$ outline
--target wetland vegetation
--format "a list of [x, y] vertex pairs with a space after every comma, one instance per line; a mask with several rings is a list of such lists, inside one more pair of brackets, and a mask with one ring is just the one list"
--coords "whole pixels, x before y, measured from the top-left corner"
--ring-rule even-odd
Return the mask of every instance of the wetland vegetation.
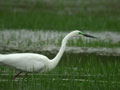
[[13, 76], [17, 72], [15, 69], [6, 67], [7, 66], [0, 65], [0, 90], [41, 90], [67, 90], [65, 89], [72, 90], [101, 90], [99, 89], [106, 90], [119, 90], [120, 88], [120, 28], [120, 10], [119, 12], [120, 4], [119, 6], [120, 0], [106, 0], [108, 1], [102, 0], [75, 0], [77, 1], [71, 0], [22, 0], [1, 0], [0, 3], [0, 53], [10, 53], [31, 52], [43, 54], [51, 58], [55, 57], [56, 54], [61, 46], [61, 42], [64, 36], [69, 32], [76, 29], [83, 31], [83, 32], [92, 34], [100, 38], [96, 40], [85, 38], [80, 38], [76, 37], [69, 40], [66, 50], [60, 62], [56, 68], [50, 72], [44, 73], [30, 73], [28, 77], [24, 80], [22, 80], [23, 75], [13, 81]]

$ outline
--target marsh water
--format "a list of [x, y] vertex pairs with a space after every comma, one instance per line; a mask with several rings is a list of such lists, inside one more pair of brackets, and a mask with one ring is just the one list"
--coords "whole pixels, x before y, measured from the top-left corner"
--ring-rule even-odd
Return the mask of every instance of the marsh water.
[[[3, 53], [7, 53], [24, 52], [31, 52], [42, 53], [55, 54], [59, 51], [61, 44], [62, 40], [70, 31], [69, 32], [55, 31], [48, 31], [40, 30], [35, 31], [29, 30], [1, 30], [0, 33], [0, 52]], [[82, 53], [91, 54], [93, 53], [99, 55], [106, 55], [119, 56], [120, 54], [120, 50], [119, 46], [120, 40], [120, 33], [116, 32], [93, 32], [89, 30], [90, 31], [85, 31], [85, 33], [98, 37], [98, 39], [91, 39], [84, 37], [74, 37], [69, 39], [68, 42], [65, 52], [67, 53], [80, 54]]]

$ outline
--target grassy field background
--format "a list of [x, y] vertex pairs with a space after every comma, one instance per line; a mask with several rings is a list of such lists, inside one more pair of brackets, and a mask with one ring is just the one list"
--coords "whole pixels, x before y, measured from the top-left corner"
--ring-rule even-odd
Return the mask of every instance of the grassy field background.
[[90, 1], [86, 0], [87, 1], [81, 0], [69, 0], [71, 1], [65, 0], [57, 0], [59, 1], [51, 0], [34, 0], [36, 1], [30, 0], [19, 0], [21, 1], [15, 0], [6, 0], [8, 1], [1, 0], [0, 7], [0, 29], [23, 29], [42, 30], [63, 30], [61, 31], [68, 30], [66, 31], [77, 29], [83, 30], [102, 31], [110, 31], [110, 30], [119, 32], [120, 26], [120, 17], [119, 19], [120, 14], [119, 7], [120, 9], [119, 0], [99, 0], [101, 1], [94, 0]]
[[[23, 74], [15, 80], [13, 80], [13, 76], [18, 72], [14, 69], [10, 68], [0, 65], [0, 90], [40, 90], [38, 89], [45, 90], [103, 90], [120, 90], [120, 54], [119, 56], [120, 51], [119, 49], [120, 45], [120, 41], [119, 37], [120, 33], [120, 0], [0, 0], [0, 53], [32, 52], [37, 53], [44, 54], [50, 58], [54, 58], [60, 47], [61, 41], [66, 34], [71, 31], [75, 29], [81, 30], [92, 35], [99, 37], [99, 39], [95, 40], [88, 39], [84, 38], [74, 38], [68, 42], [67, 51], [70, 48], [72, 48], [70, 52], [65, 52], [59, 64], [53, 71], [45, 73], [30, 73], [28, 77], [24, 80], [22, 80]], [[84, 53], [88, 50], [93, 53]], [[41, 48], [46, 50], [46, 52], [42, 51], [41, 52]], [[73, 47], [82, 47], [76, 49]], [[110, 52], [109, 54], [105, 54], [106, 52]], [[55, 47], [58, 49], [52, 48], [50, 47]], [[53, 50], [50, 53], [49, 50]], [[80, 50], [82, 52], [76, 52]], [[99, 50], [99, 52], [96, 51]]]

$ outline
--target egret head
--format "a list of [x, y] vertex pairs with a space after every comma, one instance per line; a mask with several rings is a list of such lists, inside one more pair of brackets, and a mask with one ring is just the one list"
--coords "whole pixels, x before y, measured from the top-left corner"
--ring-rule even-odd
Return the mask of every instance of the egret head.
[[87, 34], [83, 32], [79, 31], [78, 34], [86, 37], [93, 38], [97, 38], [97, 37], [90, 35]]

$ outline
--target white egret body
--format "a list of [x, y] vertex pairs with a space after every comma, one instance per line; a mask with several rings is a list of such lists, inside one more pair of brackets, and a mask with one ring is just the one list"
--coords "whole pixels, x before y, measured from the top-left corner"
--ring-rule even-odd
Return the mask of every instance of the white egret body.
[[31, 53], [23, 53], [7, 54], [0, 54], [0, 63], [4, 64], [8, 66], [13, 67], [21, 71], [28, 72], [44, 72], [54, 69], [60, 60], [60, 59], [62, 56], [64, 52], [66, 45], [68, 39], [75, 36], [79, 36], [81, 35], [93, 38], [95, 38], [95, 37], [88, 35], [80, 31], [76, 30], [72, 32], [65, 36], [66, 37], [62, 40], [62, 44], [60, 49], [57, 55], [51, 60], [47, 57], [43, 55]]

